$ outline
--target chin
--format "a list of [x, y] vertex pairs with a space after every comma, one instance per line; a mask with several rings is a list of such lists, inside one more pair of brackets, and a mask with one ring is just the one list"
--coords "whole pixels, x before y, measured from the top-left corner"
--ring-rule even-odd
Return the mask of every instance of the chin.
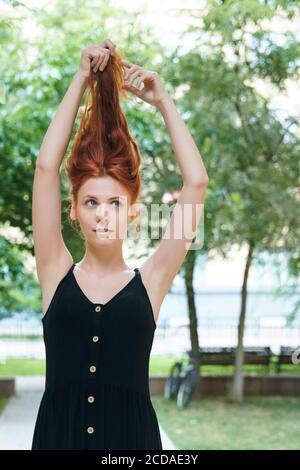
[[117, 241], [117, 238], [116, 240], [115, 235], [110, 233], [111, 234], [96, 234], [94, 239], [92, 240], [95, 241], [96, 239], [96, 243], [102, 242], [106, 242], [111, 241], [109, 242]]

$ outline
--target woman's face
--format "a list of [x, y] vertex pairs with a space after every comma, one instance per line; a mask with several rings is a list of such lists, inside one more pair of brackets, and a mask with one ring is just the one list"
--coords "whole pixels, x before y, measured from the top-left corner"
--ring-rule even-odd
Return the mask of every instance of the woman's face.
[[130, 207], [130, 195], [127, 190], [116, 180], [109, 176], [102, 176], [104, 177], [90, 178], [80, 187], [77, 197], [77, 206], [73, 202], [71, 210], [71, 217], [73, 220], [78, 219], [84, 237], [91, 243], [110, 243], [114, 240], [124, 239], [127, 233], [128, 224], [134, 217], [135, 211], [131, 216], [129, 211]]

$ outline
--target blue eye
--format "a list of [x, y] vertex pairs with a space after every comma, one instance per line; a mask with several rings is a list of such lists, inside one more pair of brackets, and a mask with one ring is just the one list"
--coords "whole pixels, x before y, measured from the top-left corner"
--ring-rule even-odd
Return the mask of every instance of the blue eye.
[[118, 207], [120, 207], [121, 204], [119, 200], [115, 200], [111, 202], [117, 202], [118, 203]]
[[85, 203], [87, 206], [88, 202], [91, 202], [89, 201], [97, 202], [95, 200], [91, 199], [87, 200]]
[[[119, 206], [122, 205], [120, 201], [121, 200], [115, 199], [117, 200], [113, 200], [112, 203], [116, 202], [118, 205], [117, 207], [121, 207]], [[89, 201], [90, 202], [91, 201], [96, 203], [96, 201], [92, 199], [88, 199], [85, 203], [87, 206]], [[90, 206], [91, 207], [94, 205]]]

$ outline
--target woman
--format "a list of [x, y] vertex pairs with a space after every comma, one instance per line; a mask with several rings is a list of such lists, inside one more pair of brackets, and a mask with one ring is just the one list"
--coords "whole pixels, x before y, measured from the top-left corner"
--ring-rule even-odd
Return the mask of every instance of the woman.
[[[208, 179], [199, 151], [157, 73], [145, 70], [122, 59], [111, 40], [107, 39], [99, 45], [93, 45], [83, 50], [79, 67], [45, 135], [36, 164], [33, 187], [32, 220], [37, 273], [42, 292], [43, 328], [46, 353], [46, 383], [34, 430], [32, 449], [130, 449], [162, 449], [158, 423], [155, 411], [150, 400], [148, 366], [152, 343], [161, 304], [190, 247], [192, 238], [175, 235], [182, 223], [181, 210], [185, 204], [195, 208], [203, 203]], [[123, 237], [130, 223], [137, 219], [139, 211], [135, 208], [140, 192], [140, 154], [138, 145], [129, 132], [127, 122], [119, 103], [120, 94], [127, 96], [129, 91], [160, 111], [165, 121], [183, 178], [183, 185], [164, 236], [151, 256], [138, 268], [130, 270], [123, 257]], [[76, 265], [63, 240], [61, 228], [60, 167], [70, 139], [76, 115], [84, 92], [88, 87], [89, 91], [74, 144], [66, 162], [66, 169], [70, 184], [71, 220], [78, 222], [85, 242], [85, 256]], [[200, 212], [193, 210], [184, 225], [195, 233], [200, 217]]]

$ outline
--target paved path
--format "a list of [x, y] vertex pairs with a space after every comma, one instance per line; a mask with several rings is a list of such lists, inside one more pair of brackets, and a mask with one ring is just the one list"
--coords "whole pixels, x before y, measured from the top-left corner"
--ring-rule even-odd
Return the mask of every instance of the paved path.
[[[11, 397], [6, 407], [0, 417], [0, 450], [30, 450], [32, 441], [33, 432], [39, 406], [44, 388], [45, 380], [43, 376], [18, 376], [16, 379], [16, 392], [15, 396]], [[159, 425], [164, 450], [171, 449], [175, 449], [174, 445], [160, 425]]]

